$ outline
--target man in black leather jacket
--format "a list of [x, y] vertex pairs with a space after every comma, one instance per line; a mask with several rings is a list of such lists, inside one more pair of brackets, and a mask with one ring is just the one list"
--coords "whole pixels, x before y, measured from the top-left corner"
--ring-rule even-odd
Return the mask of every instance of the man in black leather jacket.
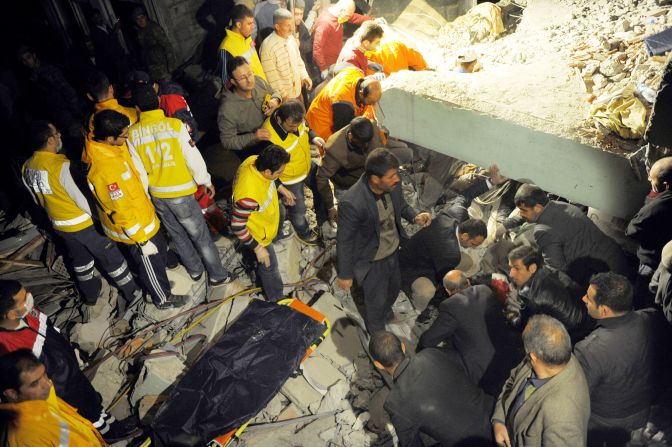
[[510, 295], [509, 301], [518, 301], [520, 305], [520, 312], [519, 321], [524, 325], [527, 319], [536, 314], [546, 314], [560, 321], [566, 328], [575, 340], [579, 333], [583, 333], [587, 318], [585, 308], [577, 299], [573, 298], [556, 273], [544, 267], [542, 255], [536, 247], [524, 245], [513, 249], [508, 255], [510, 269], [509, 276], [517, 287], [512, 291], [513, 299]]

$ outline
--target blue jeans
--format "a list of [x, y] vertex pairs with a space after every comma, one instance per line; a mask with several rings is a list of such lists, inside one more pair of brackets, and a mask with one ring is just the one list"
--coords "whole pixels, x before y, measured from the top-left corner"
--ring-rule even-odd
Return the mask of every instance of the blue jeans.
[[211, 281], [219, 281], [229, 276], [229, 272], [222, 265], [218, 251], [212, 240], [200, 206], [191, 194], [183, 197], [173, 198], [151, 198], [154, 204], [162, 222], [166, 229], [184, 266], [190, 274], [194, 275], [202, 273], [205, 266]]
[[269, 301], [276, 302], [284, 298], [284, 290], [282, 278], [279, 271], [277, 258], [272, 243], [264, 248], [266, 248], [270, 256], [270, 266], [266, 267], [259, 262], [257, 268], [257, 273], [261, 282], [263, 291]]
[[326, 220], [326, 211], [322, 205], [319, 194], [316, 187], [315, 181], [315, 177], [318, 166], [313, 162], [311, 162], [311, 167], [307, 177], [302, 181], [298, 183], [289, 185], [285, 184], [283, 185], [295, 195], [296, 202], [294, 206], [287, 206], [287, 211], [289, 214], [289, 218], [295, 231], [300, 238], [307, 238], [310, 234], [309, 224], [306, 216], [306, 210], [304, 189], [304, 185], [308, 186], [311, 190], [313, 194], [313, 199], [314, 209], [316, 213], [318, 224], [320, 224]]

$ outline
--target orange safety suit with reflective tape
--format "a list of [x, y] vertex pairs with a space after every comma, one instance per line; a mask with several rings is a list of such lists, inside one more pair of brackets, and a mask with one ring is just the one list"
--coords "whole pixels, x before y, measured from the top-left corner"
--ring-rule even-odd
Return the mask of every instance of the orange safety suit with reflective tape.
[[422, 54], [412, 48], [410, 48], [403, 43], [398, 41], [381, 44], [377, 50], [372, 52], [366, 52], [367, 58], [372, 62], [378, 63], [383, 66], [383, 71], [386, 76], [398, 71], [412, 69], [416, 71], [427, 70], [427, 64]]

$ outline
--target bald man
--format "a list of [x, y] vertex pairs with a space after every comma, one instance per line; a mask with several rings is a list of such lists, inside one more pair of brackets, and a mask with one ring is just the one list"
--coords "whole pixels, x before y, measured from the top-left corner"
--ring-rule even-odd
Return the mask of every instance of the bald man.
[[491, 289], [484, 285], [471, 285], [469, 280], [461, 270], [451, 270], [443, 277], [443, 285], [449, 297], [440, 304], [438, 317], [429, 329], [419, 339], [418, 350], [437, 346], [440, 342], [445, 342], [459, 354], [464, 368], [471, 380], [479, 385], [486, 393], [496, 395], [500, 390], [510, 371], [524, 356], [520, 336], [507, 325], [503, 315], [501, 306], [495, 298]]
[[661, 253], [664, 245], [672, 239], [672, 157], [665, 157], [655, 162], [651, 168], [648, 180], [651, 184], [651, 192], [647, 197], [644, 204], [637, 214], [633, 217], [628, 226], [625, 234], [638, 242], [639, 246], [637, 253], [640, 263], [636, 287], [637, 289], [635, 307], [642, 308], [652, 304], [653, 295], [648, 292], [648, 285], [661, 260]]

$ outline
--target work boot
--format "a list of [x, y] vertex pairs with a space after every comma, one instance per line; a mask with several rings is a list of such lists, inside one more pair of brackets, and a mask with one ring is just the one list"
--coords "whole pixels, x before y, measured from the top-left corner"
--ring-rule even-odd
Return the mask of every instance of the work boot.
[[162, 303], [155, 303], [155, 306], [159, 309], [163, 310], [173, 308], [178, 308], [183, 306], [189, 301], [191, 297], [187, 295], [176, 295], [172, 294]]

